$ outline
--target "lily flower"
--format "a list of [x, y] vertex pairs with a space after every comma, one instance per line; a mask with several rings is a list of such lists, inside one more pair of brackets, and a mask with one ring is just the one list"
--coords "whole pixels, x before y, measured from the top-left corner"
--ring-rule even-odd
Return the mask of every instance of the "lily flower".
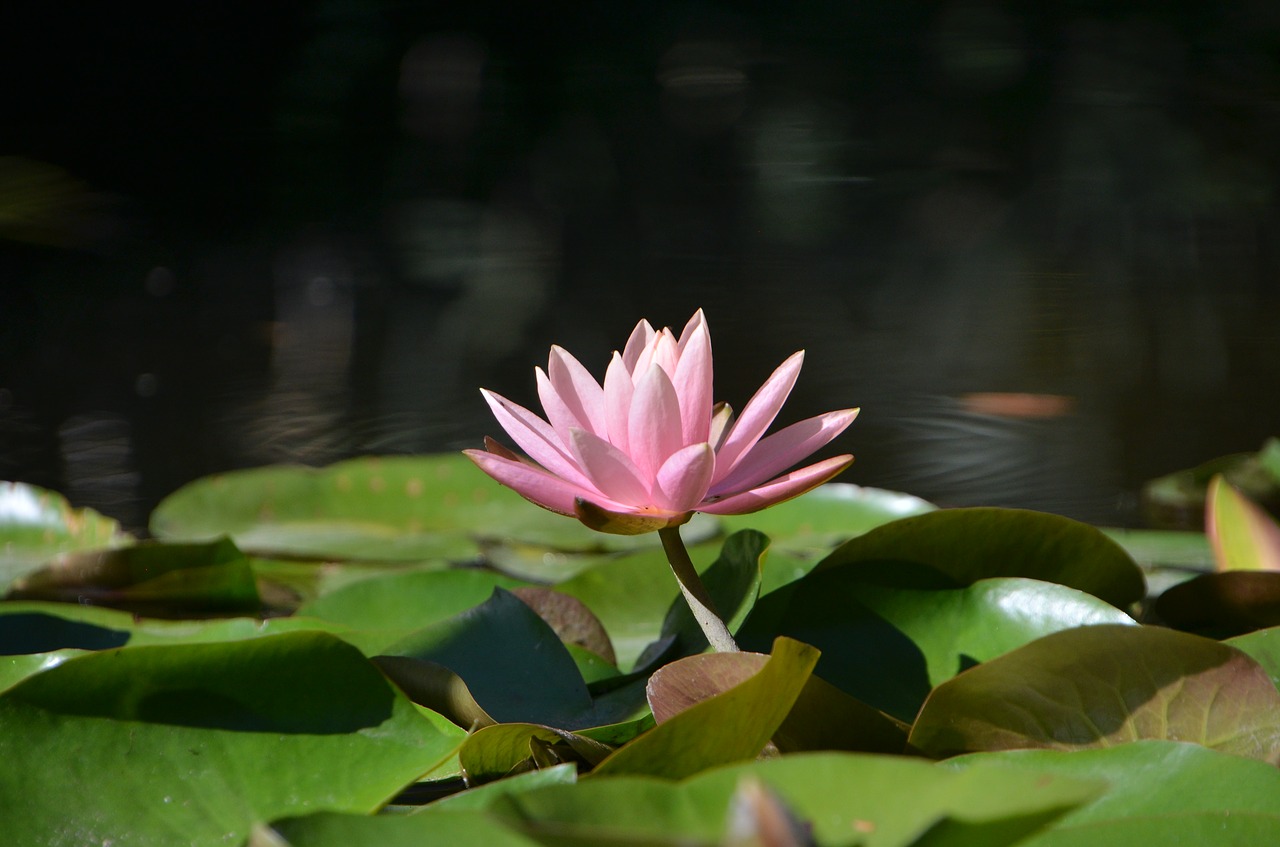
[[828, 412], [765, 435], [794, 386], [803, 361], [803, 350], [792, 355], [774, 371], [734, 420], [729, 406], [712, 402], [712, 344], [703, 311], [697, 311], [677, 338], [668, 327], [656, 332], [645, 319], [636, 326], [621, 353], [614, 352], [602, 385], [568, 351], [553, 345], [546, 370], [536, 369], [538, 391], [546, 419], [489, 390], [481, 391], [499, 423], [528, 459], [486, 437], [486, 450], [463, 451], [487, 474], [543, 508], [578, 519], [592, 529], [619, 534], [637, 534], [682, 525], [696, 512], [727, 515], [753, 512], [804, 493], [848, 468], [854, 457], [841, 455], [784, 473], [840, 434], [857, 417], [857, 408]]

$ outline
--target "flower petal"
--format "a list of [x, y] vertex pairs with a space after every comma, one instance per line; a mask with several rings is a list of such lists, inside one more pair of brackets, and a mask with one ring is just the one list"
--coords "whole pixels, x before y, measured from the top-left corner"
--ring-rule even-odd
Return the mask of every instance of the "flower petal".
[[692, 513], [674, 514], [662, 512], [638, 511], [617, 511], [604, 508], [581, 497], [575, 504], [576, 515], [583, 524], [593, 530], [615, 534], [634, 535], [658, 530], [671, 526], [677, 526], [686, 522], [691, 518]]
[[795, 497], [831, 479], [850, 465], [854, 458], [850, 455], [842, 455], [819, 462], [775, 479], [753, 489], [699, 505], [697, 510], [711, 514], [729, 515], [750, 513]]
[[717, 495], [742, 491], [753, 487], [796, 464], [827, 444], [847, 428], [858, 415], [858, 408], [826, 413], [791, 425], [760, 440], [746, 455], [741, 457], [735, 469], [714, 487], [710, 493]]
[[462, 451], [482, 470], [500, 483], [514, 490], [522, 496], [538, 505], [551, 511], [570, 516], [575, 516], [574, 505], [576, 499], [589, 498], [612, 507], [617, 507], [599, 492], [575, 485], [524, 462], [498, 454], [475, 449]]
[[480, 390], [498, 422], [526, 454], [549, 472], [577, 485], [590, 487], [590, 482], [565, 451], [563, 446], [553, 428], [532, 412], [509, 400], [485, 389]]
[[562, 445], [568, 450], [570, 446], [570, 432], [573, 428], [581, 426], [576, 416], [562, 399], [546, 374], [541, 368], [536, 368], [535, 373], [539, 397], [548, 421], [554, 429]]
[[665, 371], [654, 363], [638, 383], [633, 398], [628, 421], [629, 443], [628, 453], [644, 480], [654, 480], [658, 471], [670, 456], [685, 445], [683, 441], [680, 404], [675, 389]]
[[711, 343], [708, 330], [699, 310], [684, 331], [679, 341], [680, 349], [679, 359], [676, 365], [673, 383], [680, 402], [684, 444], [693, 444], [709, 441], [713, 402], [712, 395], [713, 372]]
[[604, 394], [601, 386], [578, 360], [559, 346], [552, 346], [547, 370], [551, 384], [560, 398], [577, 419], [580, 427], [603, 437], [607, 432], [604, 410]]
[[734, 416], [733, 408], [727, 403], [722, 401], [713, 406], [712, 417], [708, 441], [718, 453]]
[[783, 362], [757, 391], [750, 400], [728, 434], [717, 453], [717, 469], [713, 486], [729, 475], [742, 457], [751, 449], [771, 424], [787, 398], [796, 381], [803, 362], [804, 351], [799, 351]]
[[639, 471], [630, 458], [607, 441], [590, 432], [576, 428], [571, 431], [571, 447], [577, 463], [597, 490], [613, 501], [636, 507], [652, 506], [652, 497], [645, 481], [653, 477]]
[[641, 320], [633, 330], [624, 348], [622, 355], [623, 360], [629, 372], [634, 373], [636, 369], [636, 365], [642, 352], [648, 347], [656, 333], [647, 320]]
[[634, 390], [632, 378], [621, 355], [615, 352], [606, 373], [604, 384], [605, 404], [605, 414], [609, 441], [624, 452], [629, 452], [629, 440], [628, 436], [629, 416]]
[[715, 466], [715, 454], [710, 445], [704, 442], [687, 446], [673, 454], [662, 466], [657, 474], [654, 494], [659, 506], [678, 512], [694, 511], [707, 493]]

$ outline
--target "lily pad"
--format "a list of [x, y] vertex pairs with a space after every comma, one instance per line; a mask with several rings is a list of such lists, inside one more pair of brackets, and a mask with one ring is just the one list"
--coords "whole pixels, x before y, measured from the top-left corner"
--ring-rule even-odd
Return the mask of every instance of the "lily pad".
[[531, 724], [515, 723], [484, 727], [469, 735], [459, 751], [459, 761], [468, 785], [480, 785], [518, 773], [573, 764], [583, 773], [602, 761], [612, 752], [612, 748], [588, 737], [550, 727]]
[[1145, 590], [1141, 572], [1123, 549], [1094, 527], [1056, 515], [1025, 510], [979, 507], [936, 511], [895, 521], [847, 542], [818, 564], [816, 571], [874, 563], [883, 572], [883, 563], [896, 562], [928, 567], [963, 585], [988, 577], [1025, 577], [1068, 586], [1092, 594], [1122, 609], [1142, 598]]
[[758, 754], [783, 722], [803, 688], [818, 658], [815, 648], [781, 637], [775, 643], [769, 660], [751, 678], [681, 712], [618, 750], [598, 765], [590, 776], [629, 774], [681, 778], [716, 765], [752, 758]]
[[59, 554], [73, 551], [125, 546], [134, 540], [122, 531], [118, 522], [89, 509], [73, 509], [64, 497], [54, 492], [20, 482], [0, 482], [0, 591], [4, 590], [12, 581], [43, 564]]
[[824, 555], [839, 543], [900, 518], [934, 511], [937, 507], [913, 495], [844, 483], [828, 483], [793, 499], [756, 513], [721, 517], [721, 523], [728, 532], [753, 528], [771, 537], [775, 552], [806, 558], [816, 558]]
[[[354, 647], [323, 633], [293, 633], [221, 644], [134, 647], [84, 654], [29, 678], [0, 695], [0, 755], [7, 764], [0, 772], [0, 829], [11, 844], [111, 843], [125, 847], [172, 844], [176, 832], [187, 845], [215, 845], [243, 841], [255, 824], [290, 814], [325, 810], [370, 813], [458, 744], [402, 697]], [[92, 779], [95, 789], [67, 803], [68, 784]]]
[[1261, 504], [1274, 514], [1280, 506], [1280, 474], [1276, 469], [1280, 464], [1280, 439], [1268, 439], [1258, 454], [1240, 453], [1216, 458], [1195, 467], [1154, 479], [1145, 484], [1141, 492], [1141, 504], [1145, 523], [1154, 528], [1199, 530], [1204, 528], [1206, 492], [1211, 479], [1220, 474], [1252, 500]]
[[1023, 773], [1030, 780], [1050, 774], [1077, 780], [1103, 779], [1111, 786], [1100, 797], [1071, 811], [1019, 845], [1023, 847], [1128, 847], [1135, 844], [1270, 844], [1280, 842], [1280, 809], [1275, 801], [1280, 794], [1280, 771], [1264, 763], [1223, 753], [1192, 744], [1163, 741], [1140, 741], [1109, 748], [1066, 752], [1051, 750], [1029, 750], [976, 754], [951, 760], [945, 764], [955, 768], [1003, 766]]
[[821, 844], [859, 844], [868, 847], [903, 847], [928, 844], [932, 847], [999, 847], [1013, 844], [1099, 793], [1102, 784], [1046, 774], [1029, 777], [1026, 773], [999, 767], [976, 768], [960, 775], [914, 758], [825, 753], [793, 755], [713, 769], [681, 782], [622, 776], [600, 779], [593, 776], [570, 786], [554, 786], [503, 796], [490, 806], [490, 812], [524, 833], [543, 840], [575, 844], [722, 845], [733, 798], [745, 780], [760, 780], [802, 821], [811, 825], [814, 839]]
[[1204, 574], [1173, 586], [1159, 596], [1154, 605], [1155, 615], [1170, 626], [1216, 638], [1223, 638], [1280, 625], [1280, 571], [1227, 571], [1222, 573]]
[[434, 662], [457, 674], [486, 713], [501, 723], [527, 722], [576, 729], [576, 719], [591, 709], [591, 698], [574, 662], [553, 629], [523, 602], [502, 588], [495, 588], [490, 598], [478, 606], [418, 630], [388, 647], [384, 654]]
[[1033, 748], [1069, 750], [1105, 747], [1142, 739], [1189, 741], [1226, 752], [1275, 763], [1280, 760], [1280, 694], [1262, 668], [1242, 651], [1209, 639], [1164, 628], [1099, 625], [1054, 633], [977, 667], [937, 687], [926, 702], [912, 730], [909, 743], [930, 755], [943, 756], [976, 751]]
[[66, 554], [14, 582], [6, 599], [47, 600], [111, 606], [140, 613], [161, 614], [171, 617], [212, 613], [257, 612], [262, 606], [250, 561], [226, 538], [208, 543], [174, 544], [143, 542], [129, 546]]
[[284, 819], [273, 823], [273, 841], [264, 836], [246, 847], [422, 847], [427, 844], [448, 845], [452, 847], [537, 847], [539, 842], [497, 822], [481, 812], [469, 811], [451, 811], [427, 816], [404, 815], [364, 816], [333, 813], [324, 813]]
[[755, 650], [781, 634], [818, 646], [823, 654], [816, 674], [848, 694], [903, 721], [912, 720], [932, 688], [979, 662], [987, 661], [1049, 633], [1093, 623], [1134, 623], [1124, 613], [1090, 595], [1056, 584], [1017, 578], [981, 580], [968, 587], [949, 589], [913, 589], [888, 587], [867, 582], [873, 568], [895, 568], [893, 564], [859, 565], [816, 572], [760, 599], [738, 637], [744, 649]]
[[368, 457], [349, 460], [321, 469], [284, 465], [230, 472], [192, 482], [167, 497], [152, 514], [150, 529], [155, 537], [171, 540], [206, 540], [227, 533], [242, 549], [253, 553], [375, 561], [415, 561], [439, 558], [470, 560], [479, 557], [486, 544], [526, 544], [557, 551], [590, 552], [633, 549], [658, 544], [647, 535], [634, 539], [593, 532], [574, 520], [539, 509], [485, 475], [460, 453], [428, 456]]

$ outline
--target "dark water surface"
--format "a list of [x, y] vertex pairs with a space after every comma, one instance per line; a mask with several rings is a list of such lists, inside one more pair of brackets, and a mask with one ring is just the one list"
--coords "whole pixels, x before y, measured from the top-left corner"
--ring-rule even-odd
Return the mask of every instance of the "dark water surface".
[[706, 308], [715, 341], [718, 394], [738, 407], [792, 350], [807, 348], [806, 366], [782, 421], [858, 404], [863, 415], [836, 446], [859, 456], [846, 481], [904, 489], [942, 503], [1020, 505], [1107, 523], [1133, 523], [1141, 481], [1223, 453], [1252, 450], [1280, 430], [1280, 7], [1267, 3], [1016, 4], [987, 2], [758, 4], [741, 11], [699, 3], [474, 6], [325, 0], [319, 2], [202, 4], [142, 15], [112, 5], [65, 19], [34, 11], [23, 44], [6, 54], [22, 83], [0, 153], [0, 478], [35, 481], [138, 526], [161, 496], [204, 473], [282, 460], [322, 464], [359, 453], [458, 450], [498, 431], [476, 389], [482, 385], [536, 405], [532, 370], [558, 342], [599, 374], [639, 317], [679, 328], [697, 306]]

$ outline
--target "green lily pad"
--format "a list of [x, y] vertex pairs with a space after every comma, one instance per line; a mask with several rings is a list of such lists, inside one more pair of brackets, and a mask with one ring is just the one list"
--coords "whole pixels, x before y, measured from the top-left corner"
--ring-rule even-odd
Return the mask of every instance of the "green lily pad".
[[1092, 594], [1122, 609], [1142, 598], [1145, 590], [1141, 572], [1124, 550], [1092, 526], [1051, 514], [1024, 510], [980, 507], [936, 511], [895, 521], [847, 542], [818, 564], [816, 571], [874, 563], [883, 573], [886, 561], [928, 567], [963, 585], [988, 577], [1025, 577], [1063, 585]]
[[118, 522], [89, 509], [73, 509], [64, 497], [54, 492], [20, 482], [0, 482], [0, 591], [5, 590], [12, 581], [43, 564], [59, 554], [73, 551], [125, 546], [134, 540], [122, 531]]
[[1211, 750], [1197, 745], [1164, 741], [1140, 741], [1103, 749], [1073, 751], [1031, 750], [976, 754], [951, 760], [945, 764], [955, 768], [1003, 766], [1023, 773], [1027, 779], [1042, 778], [1046, 772], [1071, 779], [1102, 779], [1111, 787], [1098, 798], [1071, 811], [1019, 845], [1023, 847], [1128, 847], [1135, 844], [1221, 844], [1260, 845], [1280, 842], [1280, 771], [1268, 764]]
[[1214, 569], [1214, 557], [1205, 534], [1200, 532], [1165, 530], [1147, 530], [1105, 527], [1100, 530], [1124, 549], [1137, 564], [1145, 570], [1156, 568], [1176, 568], [1189, 571], [1206, 572]]
[[824, 555], [839, 543], [900, 518], [934, 511], [937, 507], [917, 497], [907, 494], [845, 483], [829, 483], [788, 501], [755, 513], [722, 517], [721, 522], [727, 532], [753, 528], [772, 538], [775, 552], [805, 558], [816, 558]]
[[[787, 716], [818, 659], [818, 652], [810, 646], [781, 637], [775, 643], [769, 660], [750, 679], [680, 712], [615, 752], [596, 767], [591, 776], [627, 774], [681, 778], [717, 765], [752, 758], [760, 752]], [[679, 661], [666, 668], [679, 668]]]
[[[0, 695], [0, 754], [7, 765], [0, 772], [0, 829], [11, 844], [112, 843], [118, 845], [171, 845], [177, 832], [185, 845], [240, 843], [255, 824], [290, 814], [325, 810], [370, 813], [457, 745], [457, 735], [446, 735], [404, 697], [352, 646], [323, 633], [293, 633], [220, 644], [132, 647], [85, 654], [30, 677]], [[95, 789], [67, 802], [68, 785], [90, 782]]]
[[470, 734], [459, 750], [459, 759], [463, 775], [470, 785], [480, 785], [518, 773], [573, 764], [585, 771], [600, 763], [612, 752], [612, 748], [589, 737], [541, 725], [517, 723], [484, 727]]
[[484, 711], [500, 723], [524, 722], [569, 728], [578, 727], [577, 718], [591, 710], [592, 700], [572, 658], [552, 628], [522, 601], [501, 588], [495, 588], [489, 600], [447, 619], [430, 624], [387, 647], [384, 654], [428, 661], [444, 666], [464, 680], [471, 694]]
[[1229, 753], [1273, 762], [1280, 761], [1280, 695], [1265, 671], [1242, 651], [1209, 639], [1164, 628], [1100, 625], [1054, 633], [979, 666], [938, 686], [930, 695], [912, 729], [910, 744], [931, 755], [944, 756], [967, 752], [1025, 748], [1088, 749], [1144, 739], [1190, 741]]
[[817, 844], [859, 844], [868, 847], [903, 847], [928, 844], [932, 847], [997, 847], [1014, 844], [1099, 793], [1101, 784], [1048, 774], [1029, 775], [1002, 767], [977, 768], [962, 774], [952, 773], [918, 759], [854, 754], [797, 754], [714, 769], [680, 782], [625, 776], [583, 779], [575, 785], [553, 786], [501, 796], [489, 808], [491, 813], [529, 835], [548, 842], [571, 844], [719, 845], [725, 843], [726, 819], [743, 780], [759, 780], [801, 821], [811, 826]]
[[161, 613], [167, 616], [258, 611], [262, 605], [250, 561], [226, 538], [208, 543], [178, 544], [143, 542], [129, 546], [66, 554], [14, 582], [6, 599], [43, 600], [99, 604], [149, 614]]
[[932, 688], [979, 662], [987, 661], [1049, 633], [1093, 623], [1134, 623], [1125, 614], [1095, 597], [1057, 584], [1014, 578], [981, 580], [965, 588], [941, 589], [893, 588], [868, 582], [879, 570], [897, 568], [892, 563], [862, 564], [818, 571], [761, 599], [739, 633], [739, 644], [750, 651], [782, 634], [817, 646], [823, 654], [816, 674], [848, 694], [903, 721], [912, 720]]
[[634, 549], [658, 544], [647, 535], [634, 539], [593, 532], [575, 520], [547, 512], [493, 481], [460, 453], [409, 457], [368, 457], [349, 460], [321, 469], [284, 465], [230, 472], [192, 482], [167, 497], [152, 514], [150, 529], [155, 537], [170, 540], [207, 540], [227, 533], [244, 550], [255, 553], [373, 561], [468, 560], [478, 558], [487, 544], [526, 544], [557, 551], [590, 552]]
[[422, 847], [429, 844], [448, 845], [452, 847], [537, 847], [539, 842], [497, 822], [481, 812], [471, 811], [450, 811], [430, 815], [382, 816], [362, 816], [333, 813], [324, 813], [284, 819], [273, 823], [273, 836], [262, 836], [260, 841], [250, 843], [247, 847]]
[[1280, 689], [1280, 627], [1271, 627], [1228, 639], [1224, 643], [1242, 651], [1254, 659], [1268, 674], [1276, 686]]

